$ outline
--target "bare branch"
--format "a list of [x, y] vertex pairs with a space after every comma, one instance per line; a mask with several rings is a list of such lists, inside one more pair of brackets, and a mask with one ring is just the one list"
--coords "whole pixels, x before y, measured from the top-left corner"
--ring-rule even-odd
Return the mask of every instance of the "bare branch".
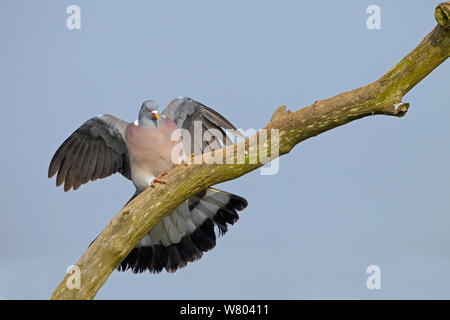
[[[215, 152], [223, 151], [225, 156], [234, 158], [234, 164], [219, 164], [179, 165], [170, 171], [166, 180], [167, 184], [145, 190], [116, 215], [76, 264], [81, 270], [81, 289], [71, 289], [67, 286], [68, 274], [54, 292], [51, 299], [92, 299], [112, 272], [153, 226], [185, 200], [208, 187], [218, 183], [237, 178], [262, 166], [263, 162], [250, 163], [249, 158], [259, 154], [259, 147], [250, 147], [249, 138], [244, 141]], [[424, 39], [418, 46], [380, 79], [368, 85], [325, 100], [315, 102], [310, 106], [293, 112], [287, 111], [285, 106], [278, 107], [265, 129], [279, 129], [279, 155], [287, 154], [296, 145], [304, 140], [357, 119], [377, 114], [401, 117], [407, 112], [410, 104], [401, 102], [402, 97], [420, 81], [450, 56], [450, 1], [439, 5], [434, 12], [438, 24]], [[237, 149], [239, 144], [246, 144], [245, 164], [237, 164]], [[197, 156], [206, 159], [214, 155], [210, 153]]]

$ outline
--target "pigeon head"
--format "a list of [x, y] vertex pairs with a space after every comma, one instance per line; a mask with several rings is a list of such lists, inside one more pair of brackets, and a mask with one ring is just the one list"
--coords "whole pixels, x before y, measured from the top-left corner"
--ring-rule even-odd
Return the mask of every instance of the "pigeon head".
[[141, 107], [138, 120], [139, 126], [154, 127], [156, 127], [158, 121], [160, 117], [158, 111], [158, 105], [155, 101], [151, 100], [147, 100], [145, 101], [144, 101]]

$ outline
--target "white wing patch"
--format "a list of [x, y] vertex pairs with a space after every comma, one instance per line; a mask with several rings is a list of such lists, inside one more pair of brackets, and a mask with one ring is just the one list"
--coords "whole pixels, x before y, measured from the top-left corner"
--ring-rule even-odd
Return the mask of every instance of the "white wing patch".
[[218, 192], [213, 189], [209, 189], [206, 194], [195, 206], [192, 210], [189, 210], [188, 202], [183, 202], [171, 213], [161, 221], [143, 238], [139, 244], [141, 246], [150, 246], [154, 244], [161, 244], [166, 247], [179, 243], [186, 234], [191, 234], [206, 221], [208, 218], [212, 220], [219, 209], [227, 204], [230, 198], [228, 194], [224, 192]]

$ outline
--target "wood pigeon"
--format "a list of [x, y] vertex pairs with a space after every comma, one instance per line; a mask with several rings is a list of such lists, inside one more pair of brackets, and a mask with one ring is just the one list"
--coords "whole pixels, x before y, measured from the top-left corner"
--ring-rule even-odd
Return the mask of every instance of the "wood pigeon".
[[[153, 100], [147, 100], [142, 104], [137, 122], [129, 123], [110, 115], [105, 114], [92, 118], [79, 127], [58, 149], [51, 160], [48, 173], [49, 179], [57, 173], [56, 182], [57, 187], [64, 183], [64, 190], [77, 189], [83, 184], [98, 179], [105, 178], [117, 172], [132, 181], [137, 190], [131, 199], [155, 182], [163, 182], [160, 177], [175, 165], [177, 161], [182, 161], [186, 154], [199, 154], [207, 147], [211, 150], [221, 148], [224, 141], [219, 142], [217, 138], [210, 141], [197, 141], [187, 144], [182, 140], [184, 152], [180, 159], [172, 159], [172, 149], [180, 141], [172, 141], [171, 134], [178, 128], [187, 129], [191, 134], [194, 129], [194, 123], [200, 121], [202, 130], [219, 130], [228, 139], [223, 129], [233, 129], [234, 135], [243, 137], [229, 121], [210, 108], [188, 97], [180, 97], [173, 100], [159, 116], [158, 106]], [[130, 269], [136, 274], [148, 270], [157, 274], [163, 269], [172, 272], [201, 257], [203, 253], [213, 248], [216, 242], [215, 225], [219, 235], [226, 233], [229, 225], [234, 224], [239, 218], [237, 211], [243, 210], [247, 205], [247, 201], [239, 196], [213, 188], [208, 188], [185, 201], [153, 227], [150, 231], [119, 265], [118, 270], [123, 271]]]

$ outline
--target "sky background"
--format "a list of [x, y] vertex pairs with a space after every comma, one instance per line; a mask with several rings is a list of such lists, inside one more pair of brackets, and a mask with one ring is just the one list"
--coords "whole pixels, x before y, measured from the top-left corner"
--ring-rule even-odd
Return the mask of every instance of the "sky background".
[[[98, 114], [109, 113], [128, 121], [135, 121], [141, 102], [151, 97], [164, 107], [176, 96], [189, 96], [217, 110], [240, 128], [263, 128], [277, 106], [285, 105], [294, 110], [345, 91], [365, 85], [379, 78], [415, 47], [436, 25], [433, 14], [438, 1], [332, 1], [80, 1], [23, 1], [3, 0], [0, 4], [0, 95], [3, 120], [0, 129], [2, 144], [0, 198], [2, 205], [0, 216], [0, 297], [4, 299], [48, 299], [64, 275], [68, 266], [76, 263], [92, 241], [135, 191], [133, 185], [120, 175], [85, 185], [78, 190], [65, 193], [47, 178], [48, 164], [59, 145], [86, 120]], [[415, 87], [403, 100], [412, 104], [405, 118], [378, 116], [361, 119], [303, 142], [281, 159], [278, 175], [264, 176], [256, 171], [218, 187], [245, 197], [250, 202], [240, 219], [204, 258], [172, 274], [139, 274], [113, 272], [97, 295], [98, 299], [332, 299], [450, 298], [450, 125], [450, 62], [446, 61]], [[71, 3], [81, 7], [81, 30], [66, 29], [66, 9]], [[367, 290], [366, 267], [377, 264], [381, 270], [381, 290]], [[368, 30], [366, 8], [373, 3], [381, 7], [381, 30]]]

